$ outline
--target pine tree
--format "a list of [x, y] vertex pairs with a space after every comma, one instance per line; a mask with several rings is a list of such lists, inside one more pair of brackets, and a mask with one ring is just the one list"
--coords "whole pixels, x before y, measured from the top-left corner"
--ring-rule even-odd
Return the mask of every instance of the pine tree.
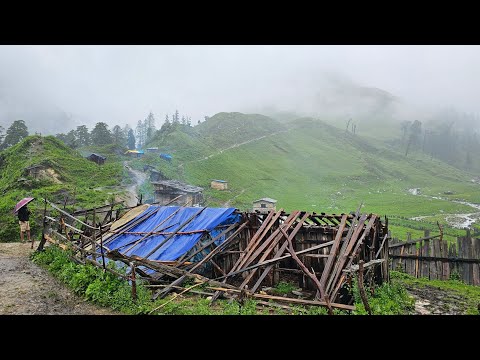
[[146, 140], [146, 125], [147, 123], [145, 119], [145, 121], [139, 120], [137, 124], [135, 133], [137, 142], [138, 148], [142, 148], [145, 144]]
[[134, 150], [136, 145], [136, 141], [133, 129], [130, 128], [128, 131], [127, 139], [127, 143], [128, 149], [133, 150]]
[[108, 125], [106, 123], [102, 122], [98, 122], [95, 126], [91, 133], [92, 144], [95, 145], [101, 145], [112, 144], [113, 142], [112, 134], [111, 133], [108, 129]]
[[150, 112], [146, 119], [145, 118], [146, 128], [146, 142], [150, 142], [155, 134], [156, 129], [155, 124], [155, 119], [153, 114], [150, 110]]
[[77, 141], [78, 146], [82, 147], [83, 146], [87, 146], [91, 145], [91, 140], [89, 131], [85, 124], [77, 127], [75, 132], [75, 136]]
[[172, 123], [175, 124], [179, 124], [180, 120], [179, 122], [179, 114], [178, 110], [176, 110], [174, 115]]
[[2, 148], [3, 140], [5, 137], [5, 130], [1, 125], [0, 128], [0, 149]]
[[76, 132], [75, 130], [71, 130], [66, 134], [65, 139], [65, 141], [64, 141], [66, 145], [73, 149], [77, 148], [79, 146], [79, 142], [77, 136], [76, 137]]
[[112, 129], [112, 133], [113, 141], [114, 144], [120, 146], [126, 146], [127, 139], [123, 131], [119, 125], [115, 125]]

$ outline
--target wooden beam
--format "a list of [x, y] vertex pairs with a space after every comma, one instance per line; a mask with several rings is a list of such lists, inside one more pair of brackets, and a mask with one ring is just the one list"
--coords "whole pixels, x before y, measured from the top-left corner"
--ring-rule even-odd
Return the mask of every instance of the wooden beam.
[[[218, 253], [236, 238], [237, 234], [245, 227], [247, 226], [248, 222], [244, 222], [238, 229], [217, 247], [213, 250], [205, 257], [193, 267], [189, 270], [182, 276], [176, 280], [171, 284], [176, 286], [181, 284], [185, 279], [188, 275], [186, 274], [191, 274], [195, 271], [206, 262], [210, 260], [212, 257]], [[162, 298], [167, 295], [171, 288], [172, 287], [167, 287], [154, 295], [154, 299], [160, 296]]]
[[[297, 224], [290, 235], [288, 236], [287, 236], [286, 240], [282, 245], [277, 251], [274, 256], [274, 258], [277, 258], [284, 253], [288, 245], [288, 240], [289, 236], [292, 240], [294, 238], [302, 226], [304, 222], [310, 215], [309, 212], [305, 213], [303, 217]], [[258, 289], [260, 285], [263, 280], [271, 270], [274, 266], [272, 264], [265, 269], [264, 270], [257, 280], [252, 289], [252, 292], [254, 292]], [[266, 259], [261, 259], [260, 263]]]

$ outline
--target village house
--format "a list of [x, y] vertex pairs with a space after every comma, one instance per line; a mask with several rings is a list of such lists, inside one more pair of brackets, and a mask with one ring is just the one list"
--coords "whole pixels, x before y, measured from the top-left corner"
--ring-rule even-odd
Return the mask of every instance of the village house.
[[[165, 205], [168, 203], [169, 205], [188, 206], [192, 206], [202, 204], [204, 200], [203, 195], [203, 188], [183, 183], [177, 180], [160, 180], [151, 182], [154, 188], [154, 203], [158, 203], [160, 205]], [[179, 198], [172, 202], [171, 201], [179, 196]]]
[[257, 211], [261, 213], [267, 213], [271, 210], [276, 210], [276, 206], [277, 200], [270, 198], [262, 198], [253, 202], [253, 211]]
[[211, 182], [211, 188], [219, 190], [227, 190], [228, 188], [228, 182], [224, 180], [219, 180], [213, 179]]
[[151, 147], [146, 149], [147, 153], [155, 153], [159, 152], [159, 148], [157, 147]]
[[105, 162], [107, 158], [104, 156], [97, 154], [93, 153], [87, 157], [87, 159], [96, 163], [99, 165], [103, 165]]

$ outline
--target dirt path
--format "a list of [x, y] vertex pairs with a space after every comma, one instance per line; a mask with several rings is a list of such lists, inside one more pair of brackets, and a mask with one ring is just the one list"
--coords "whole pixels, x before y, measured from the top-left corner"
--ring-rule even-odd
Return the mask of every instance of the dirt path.
[[101, 308], [87, 302], [76, 295], [46, 271], [29, 260], [29, 256], [32, 251], [29, 244], [15, 243], [0, 243], [0, 315], [109, 315], [118, 314], [109, 309]]
[[125, 167], [128, 171], [134, 183], [127, 188], [128, 196], [126, 200], [126, 206], [130, 207], [131, 206], [136, 206], [138, 201], [138, 188], [147, 180], [147, 175], [130, 167], [127, 160], [123, 163]]
[[415, 299], [415, 315], [461, 315], [465, 314], [468, 307], [468, 303], [464, 297], [451, 291], [444, 290], [429, 286], [419, 287], [407, 286], [407, 290]]

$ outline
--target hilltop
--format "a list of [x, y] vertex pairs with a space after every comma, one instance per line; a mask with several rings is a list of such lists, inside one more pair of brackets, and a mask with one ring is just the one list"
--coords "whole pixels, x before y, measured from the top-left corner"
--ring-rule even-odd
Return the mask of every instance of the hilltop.
[[[423, 235], [423, 228], [438, 232], [437, 221], [447, 226], [455, 214], [470, 214], [476, 212], [467, 204], [458, 200], [480, 204], [477, 173], [463, 171], [419, 151], [411, 151], [408, 156], [382, 139], [352, 133], [321, 119], [308, 117], [278, 120], [264, 115], [221, 112], [196, 126], [177, 126], [166, 132], [159, 132], [146, 147], [158, 147], [160, 152], [172, 155], [172, 161], [163, 160], [158, 153], [146, 152], [143, 158], [128, 158], [116, 146], [92, 147], [72, 150], [54, 137], [30, 136], [20, 143], [0, 153], [0, 191], [4, 195], [0, 201], [1, 221], [9, 225], [0, 231], [3, 240], [11, 241], [17, 237], [16, 220], [11, 213], [14, 204], [24, 196], [48, 197], [60, 202], [68, 195], [70, 200], [75, 196], [75, 203], [69, 206], [88, 207], [108, 202], [114, 195], [126, 190], [126, 171], [122, 162], [130, 160], [130, 167], [142, 172], [145, 165], [151, 165], [168, 178], [203, 187], [208, 206], [232, 206], [242, 210], [250, 210], [253, 200], [266, 196], [278, 200], [277, 207], [287, 211], [304, 210], [313, 212], [338, 213], [355, 211], [362, 202], [362, 212], [370, 212], [388, 216], [393, 235], [404, 238], [409, 230], [413, 236]], [[89, 152], [99, 152], [109, 159], [104, 166], [99, 166], [83, 157]], [[219, 191], [210, 188], [211, 179], [228, 180], [228, 190]], [[43, 168], [34, 179], [26, 169], [41, 164]], [[139, 190], [145, 195], [150, 190], [147, 184]], [[452, 237], [460, 233], [453, 229], [446, 229]], [[425, 217], [421, 223], [411, 219], [418, 216]], [[38, 209], [43, 207], [37, 202]]]
[[86, 159], [78, 152], [68, 147], [62, 142], [52, 136], [43, 137], [38, 135], [26, 137], [23, 141], [0, 153], [0, 192], [2, 196], [0, 200], [0, 223], [7, 225], [0, 228], [0, 241], [14, 241], [18, 236], [18, 225], [16, 217], [12, 213], [13, 208], [18, 201], [24, 197], [31, 196], [37, 199], [29, 207], [35, 220], [31, 222], [32, 228], [32, 233], [36, 234], [41, 226], [41, 210], [43, 206], [41, 198], [46, 197], [51, 200], [60, 202], [67, 201], [69, 211], [74, 207], [86, 207], [92, 205], [97, 205], [108, 200], [112, 196], [106, 192], [97, 188], [118, 186], [122, 179], [122, 168], [119, 162], [110, 162], [100, 167], [96, 164]]
[[[471, 207], [451, 200], [460, 199], [480, 204], [479, 185], [472, 181], [476, 174], [463, 171], [420, 152], [413, 152], [407, 157], [400, 151], [381, 140], [356, 134], [318, 119], [310, 118], [301, 118], [279, 121], [259, 114], [219, 113], [193, 128], [183, 131], [177, 130], [161, 138], [154, 139], [148, 146], [158, 146], [161, 152], [167, 152], [173, 155], [173, 160], [167, 163], [156, 155], [148, 154], [138, 163], [154, 165], [170, 178], [178, 179], [205, 188], [206, 198], [211, 206], [234, 206], [243, 210], [251, 208], [252, 201], [262, 197], [270, 197], [278, 200], [277, 206], [289, 211], [299, 209], [319, 212], [336, 213], [353, 211], [363, 202], [362, 212], [371, 212], [389, 216], [394, 230], [408, 228], [419, 235], [425, 227], [437, 231], [436, 220], [446, 223], [444, 214], [473, 212]], [[212, 179], [228, 180], [229, 189], [225, 191], [212, 190], [209, 186]], [[432, 216], [429, 223], [423, 224], [407, 219], [416, 216]], [[410, 189], [421, 188], [421, 195], [414, 195]]]

